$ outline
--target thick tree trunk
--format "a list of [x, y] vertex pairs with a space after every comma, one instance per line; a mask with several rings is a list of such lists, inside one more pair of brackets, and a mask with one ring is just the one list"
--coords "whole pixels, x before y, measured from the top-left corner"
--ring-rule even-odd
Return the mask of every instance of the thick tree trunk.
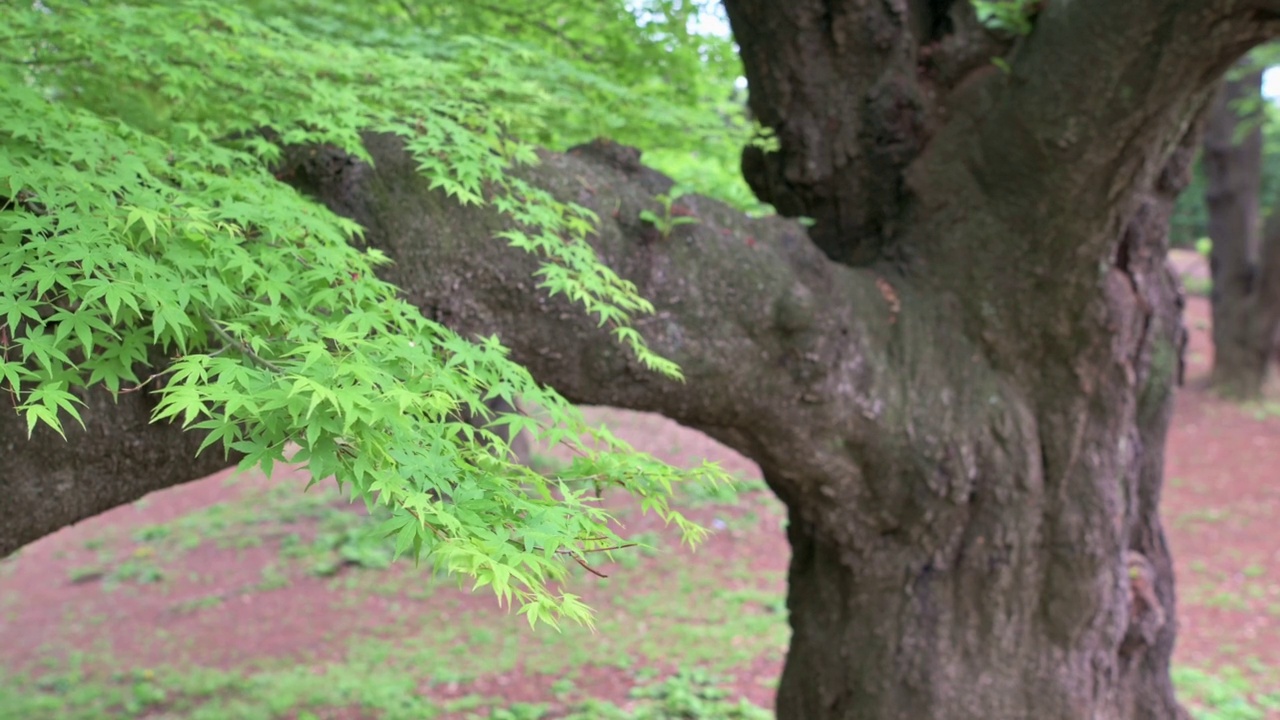
[[[1043, 3], [1030, 38], [996, 45], [1010, 50], [1008, 75], [988, 64], [993, 40], [976, 29], [968, 3], [726, 1], [746, 65], [756, 116], [775, 129], [781, 146], [776, 152], [746, 151], [743, 169], [759, 194], [788, 213], [816, 217], [815, 240], [832, 260], [874, 269], [903, 301], [890, 364], [905, 369], [905, 396], [894, 397], [875, 442], [857, 447], [855, 477], [793, 480], [794, 470], [762, 461], [767, 476], [792, 509], [790, 603], [795, 634], [779, 693], [779, 718], [1167, 718], [1183, 716], [1172, 695], [1167, 671], [1176, 631], [1172, 567], [1157, 512], [1164, 437], [1181, 344], [1176, 283], [1164, 267], [1167, 221], [1196, 139], [1194, 122], [1208, 99], [1204, 82], [1247, 43], [1248, 32], [1224, 33], [1193, 61], [1194, 24], [1211, 18], [1209, 2], [1185, 13], [1164, 3]], [[855, 486], [831, 495], [857, 498], [859, 513], [842, 517], [827, 504], [809, 505], [791, 487], [795, 485]]]
[[[497, 333], [522, 362], [574, 400], [659, 411], [722, 440], [759, 461], [771, 486], [790, 507], [793, 560], [789, 598], [795, 635], [779, 694], [779, 718], [1180, 718], [1167, 675], [1175, 632], [1172, 569], [1157, 511], [1163, 441], [1179, 357], [1178, 289], [1163, 264], [1164, 223], [1191, 147], [1166, 154], [1166, 172], [1150, 174], [1146, 191], [1133, 194], [1107, 270], [1098, 281], [1044, 282], [1043, 293], [1081, 291], [1079, 310], [1033, 309], [1003, 301], [996, 310], [1011, 322], [1051, 322], [1054, 334], [1031, 346], [1045, 355], [1021, 361], [1006, 337], [969, 336], [964, 302], [927, 279], [911, 280], [874, 268], [852, 269], [828, 262], [790, 226], [776, 220], [742, 221], [716, 202], [688, 200], [700, 222], [661, 242], [636, 234], [638, 213], [668, 182], [645, 171], [625, 149], [602, 143], [546, 159], [531, 178], [608, 216], [595, 243], [604, 258], [660, 307], [641, 327], [657, 349], [680, 362], [690, 377], [682, 386], [645, 374], [622, 350], [599, 344], [600, 330], [558, 301], [529, 302], [521, 287], [531, 266], [474, 233], [497, 228], [486, 210], [457, 207], [427, 188], [393, 140], [372, 139], [376, 170], [335, 155], [315, 157], [296, 173], [301, 185], [369, 228], [369, 238], [398, 260], [389, 273], [429, 312], [461, 328]], [[1087, 331], [1072, 353], [1044, 346]], [[954, 226], [953, 217], [939, 212], [927, 222]]]
[[[1209, 231], [1213, 244], [1211, 256], [1214, 357], [1212, 384], [1223, 394], [1240, 400], [1260, 396], [1271, 362], [1276, 332], [1275, 312], [1265, 304], [1274, 272], [1263, 267], [1263, 236], [1260, 224], [1260, 199], [1262, 167], [1261, 67], [1250, 70], [1246, 65], [1239, 76], [1224, 80], [1210, 111], [1203, 144], [1207, 187], [1206, 197], [1209, 214]], [[1258, 103], [1258, 107], [1248, 110], [1238, 107], [1241, 101]]]

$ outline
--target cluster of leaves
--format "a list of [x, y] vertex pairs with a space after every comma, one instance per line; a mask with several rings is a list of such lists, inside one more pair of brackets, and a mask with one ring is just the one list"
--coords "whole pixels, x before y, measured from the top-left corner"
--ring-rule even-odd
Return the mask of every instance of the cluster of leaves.
[[[570, 98], [611, 97], [621, 107], [634, 86], [567, 61], [529, 66], [547, 53], [511, 39], [451, 32], [448, 24], [427, 24], [397, 36], [363, 33], [362, 25], [412, 3], [182, 2], [15, 3], [0, 7], [0, 179], [0, 386], [33, 428], [41, 422], [61, 432], [64, 418], [78, 419], [84, 393], [154, 391], [160, 396], [155, 418], [207, 433], [204, 444], [240, 454], [246, 467], [302, 462], [314, 481], [332, 477], [353, 496], [390, 513], [379, 529], [403, 552], [493, 587], [501, 600], [518, 603], [529, 619], [589, 621], [589, 612], [574, 595], [551, 589], [574, 560], [624, 545], [592, 490], [604, 486], [624, 488], [696, 542], [703, 532], [667, 505], [673, 481], [721, 476], [717, 467], [678, 472], [592, 427], [560, 395], [536, 383], [493, 338], [469, 341], [426, 319], [374, 273], [386, 257], [351, 244], [361, 229], [304, 197], [272, 173], [296, 147], [336, 146], [366, 160], [363, 133], [397, 134], [433, 184], [463, 203], [492, 203], [514, 221], [504, 238], [543, 259], [542, 286], [577, 300], [651, 369], [677, 379], [679, 368], [649, 350], [629, 320], [653, 307], [598, 260], [584, 240], [595, 218], [507, 175], [509, 166], [537, 160], [528, 139], [564, 138], [587, 127], [586, 118], [566, 120], [560, 108]], [[574, 448], [579, 459], [552, 480], [516, 464], [494, 428], [501, 425]], [[493, 418], [483, 402], [518, 397], [545, 410], [545, 423], [516, 413]], [[461, 419], [465, 413], [492, 421], [480, 430]]]
[[983, 26], [996, 31], [1019, 36], [1030, 34], [1032, 27], [1032, 20], [1042, 0], [971, 0], [979, 21]]
[[602, 136], [645, 150], [645, 162], [673, 177], [692, 191], [719, 198], [742, 209], [762, 213], [772, 211], [754, 197], [739, 171], [740, 151], [760, 128], [746, 119], [742, 69], [719, 0], [506, 0], [487, 2], [452, 3], [435, 0], [375, 0], [365, 3], [333, 3], [322, 0], [257, 0], [251, 4], [260, 17], [292, 17], [310, 33], [371, 47], [397, 48], [453, 62], [461, 43], [485, 55], [496, 51], [520, 65], [516, 79], [525, 85], [536, 82], [541, 99], [509, 120], [512, 133], [531, 143], [561, 149]]

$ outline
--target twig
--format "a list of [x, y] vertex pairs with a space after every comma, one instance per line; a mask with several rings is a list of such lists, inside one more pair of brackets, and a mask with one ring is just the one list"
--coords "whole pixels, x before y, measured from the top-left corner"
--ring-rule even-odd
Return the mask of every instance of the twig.
[[558, 554], [570, 555], [600, 552], [607, 552], [637, 547], [639, 543], [626, 543], [619, 545], [607, 547], [577, 550], [563, 549], [555, 551]]
[[208, 315], [205, 311], [201, 310], [200, 315], [210, 326], [213, 331], [226, 343], [234, 347], [256, 364], [278, 374], [285, 375], [285, 370], [279, 366], [261, 357], [244, 343], [231, 336], [217, 321]]
[[572, 555], [573, 559], [582, 567], [593, 574], [601, 578], [607, 579], [608, 576], [593, 568], [582, 559], [576, 555]]
[[424, 526], [432, 531], [440, 541], [447, 541], [448, 537], [444, 535], [442, 531], [433, 524], [425, 520], [418, 512], [411, 508], [405, 507], [402, 504], [401, 507]]
[[[117, 390], [118, 394], [126, 394], [135, 392], [140, 390], [154, 380], [175, 370], [172, 366], [161, 371], [154, 373], [133, 387]], [[224, 346], [209, 354], [209, 357], [215, 357], [231, 349], [230, 346]], [[171, 361], [175, 361], [181, 357], [174, 358], [170, 358]]]
[[133, 387], [118, 390], [118, 394], [127, 394], [139, 391], [154, 380], [175, 370], [172, 366], [164, 370], [154, 373]]
[[71, 56], [62, 58], [55, 58], [47, 60], [20, 60], [12, 58], [4, 58], [4, 62], [11, 64], [29, 66], [51, 66], [62, 65], [91, 60], [89, 56]]
[[598, 548], [579, 550], [557, 550], [555, 554], [567, 555], [571, 557], [576, 563], [589, 572], [601, 578], [607, 579], [609, 576], [590, 566], [580, 555], [593, 552], [605, 552], [616, 550], [624, 549], [637, 546], [636, 542], [603, 548]]

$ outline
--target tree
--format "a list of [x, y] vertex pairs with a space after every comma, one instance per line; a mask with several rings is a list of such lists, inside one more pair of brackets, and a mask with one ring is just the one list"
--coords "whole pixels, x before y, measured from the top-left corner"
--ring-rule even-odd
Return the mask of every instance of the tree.
[[1275, 352], [1280, 331], [1280, 224], [1272, 224], [1263, 231], [1260, 207], [1263, 178], [1263, 131], [1267, 109], [1261, 95], [1263, 68], [1255, 61], [1244, 61], [1238, 71], [1224, 81], [1210, 111], [1204, 141], [1204, 157], [1209, 234], [1213, 242], [1210, 259], [1213, 284], [1213, 330], [1215, 354], [1212, 382], [1222, 393], [1239, 399], [1259, 397]]
[[[789, 510], [791, 647], [779, 689], [779, 718], [1182, 718], [1167, 673], [1176, 631], [1173, 571], [1158, 512], [1163, 448], [1181, 343], [1177, 284], [1164, 265], [1168, 216], [1185, 179], [1215, 80], [1245, 51], [1280, 32], [1280, 3], [1264, 0], [886, 2], [725, 0], [750, 90], [750, 111], [773, 135], [743, 151], [743, 175], [760, 199], [810, 223], [752, 217], [704, 196], [663, 204], [672, 181], [640, 164], [638, 151], [606, 141], [541, 154], [535, 167], [513, 136], [554, 144], [556, 124], [586, 125], [557, 101], [626, 98], [568, 71], [556, 77], [512, 71], [501, 42], [434, 44], [424, 66], [421, 34], [400, 43], [372, 31], [419, 6], [361, 8], [322, 27], [280, 28], [202, 4], [152, 53], [157, 15], [119, 30], [97, 18], [21, 62], [38, 70], [18, 108], [4, 117], [12, 206], [5, 218], [11, 275], [30, 284], [5, 293], [8, 329], [29, 328], [23, 361], [2, 365], [34, 434], [17, 415], [0, 420], [6, 444], [2, 551], [91, 513], [217, 468], [219, 456], [188, 460], [203, 440], [235, 436], [231, 449], [270, 463], [285, 439], [300, 441], [317, 478], [333, 472], [368, 496], [382, 489], [413, 548], [495, 583], [522, 570], [525, 607], [582, 613], [544, 591], [559, 547], [582, 560], [608, 524], [573, 502], [576, 485], [560, 485], [567, 512], [500, 480], [522, 471], [474, 447], [448, 413], [457, 402], [472, 406], [491, 388], [537, 394], [573, 432], [581, 429], [562, 399], [660, 412], [750, 455]], [[50, 226], [51, 192], [26, 178], [53, 138], [79, 148], [84, 123], [105, 136], [124, 132], [166, 179], [178, 173], [153, 139], [193, 115], [223, 132], [180, 147], [201, 159], [172, 193], [194, 204], [229, 176], [254, 182], [213, 230], [139, 202], [131, 176], [94, 204], [134, 237], [136, 256], [193, 282], [213, 266], [199, 243], [252, 250], [241, 299], [199, 295], [179, 313], [140, 290], [125, 326], [146, 328], [138, 347], [163, 373], [164, 391], [111, 395], [78, 389], [99, 379], [70, 373], [119, 344], [94, 325], [90, 344], [74, 321], [90, 290], [51, 271], [29, 279], [24, 267], [84, 270], [82, 258], [38, 255], [74, 227]], [[122, 132], [81, 113], [36, 129], [21, 114], [54, 113], [59, 95], [97, 87], [96, 108], [153, 77], [137, 68], [137, 53], [182, 80], [143, 98], [168, 114], [157, 131], [144, 113]], [[586, 48], [574, 12], [532, 4], [484, 31], [528, 30], [543, 40], [539, 57], [610, 58], [618, 36]], [[570, 479], [615, 481], [657, 504], [672, 473], [619, 450], [587, 461]], [[297, 198], [306, 196], [358, 223], [364, 240], [396, 261], [380, 270], [427, 319], [402, 311], [347, 250], [344, 225]], [[345, 307], [377, 330], [320, 342], [309, 327], [346, 328], [322, 312], [273, 318], [282, 283], [334, 313]], [[312, 370], [358, 353], [360, 373], [381, 369], [374, 384], [351, 382], [351, 408], [329, 401]], [[630, 38], [655, 57], [687, 47], [678, 23]], [[89, 188], [120, 156], [68, 154], [62, 164]], [[680, 68], [662, 67], [655, 83], [616, 72], [619, 86], [669, 100]], [[661, 114], [622, 104], [619, 117], [651, 119], [656, 143], [677, 135]], [[413, 411], [403, 425], [378, 409], [386, 386]], [[494, 348], [460, 341], [494, 332], [535, 383]], [[76, 398], [85, 427], [47, 421]], [[53, 287], [79, 296], [73, 308], [36, 302]], [[434, 496], [420, 482], [451, 470], [457, 479]], [[487, 540], [466, 510], [502, 521]], [[311, 438], [311, 406], [336, 425]], [[423, 338], [435, 354], [406, 350], [403, 337]], [[194, 432], [146, 420], [181, 415]], [[579, 253], [585, 234], [604, 268]], [[429, 367], [434, 384], [414, 384], [418, 367]], [[560, 294], [536, 292], [536, 271]], [[531, 542], [507, 562], [513, 536]], [[412, 374], [388, 359], [409, 352]], [[98, 373], [130, 381], [116, 363]], [[674, 225], [664, 207], [697, 222]], [[376, 488], [360, 472], [373, 459]], [[541, 518], [557, 519], [535, 542]], [[50, 424], [75, 441], [70, 453]], [[71, 360], [76, 341], [90, 358]]]

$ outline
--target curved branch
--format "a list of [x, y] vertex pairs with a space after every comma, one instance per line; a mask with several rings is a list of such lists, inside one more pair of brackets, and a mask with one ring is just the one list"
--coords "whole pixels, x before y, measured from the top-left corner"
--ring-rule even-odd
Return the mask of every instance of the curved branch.
[[549, 298], [534, 286], [535, 258], [494, 239], [506, 222], [490, 208], [460, 206], [430, 188], [398, 140], [384, 136], [365, 140], [376, 165], [371, 167], [336, 152], [305, 155], [292, 174], [297, 184], [367, 229], [366, 237], [396, 261], [385, 274], [426, 313], [465, 333], [496, 333], [517, 360], [572, 401], [656, 412], [707, 433], [757, 461], [776, 494], [824, 532], [868, 549], [898, 530], [906, 517], [939, 518], [960, 512], [976, 475], [970, 466], [978, 448], [995, 443], [1021, 461], [1033, 464], [1016, 440], [1035, 438], [1035, 423], [1017, 387], [1002, 377], [962, 331], [957, 304], [913, 284], [888, 267], [850, 268], [830, 260], [806, 237], [800, 225], [777, 218], [752, 219], [714, 200], [689, 196], [679, 202], [698, 223], [678, 226], [665, 238], [638, 218], [671, 181], [641, 166], [636, 152], [603, 141], [563, 154], [544, 154], [541, 165], [516, 173], [559, 198], [589, 207], [602, 218], [591, 244], [603, 261], [653, 302], [657, 313], [635, 321], [653, 350], [680, 364], [688, 382], [673, 382], [644, 369], [604, 330], [564, 298]]
[[[465, 333], [497, 334], [518, 361], [573, 401], [656, 412], [712, 434], [759, 461], [802, 455], [795, 448], [811, 445], [814, 428], [825, 428], [840, 445], [866, 436], [876, 415], [887, 362], [868, 356], [872, 347], [884, 348], [899, 313], [889, 280], [829, 262], [805, 235], [801, 225], [777, 218], [753, 219], [719, 202], [691, 195], [678, 201], [698, 222], [677, 227], [665, 238], [640, 219], [641, 210], [653, 208], [653, 195], [670, 188], [669, 180], [639, 165], [636, 151], [601, 142], [562, 154], [544, 154], [541, 165], [518, 172], [534, 184], [595, 211], [602, 220], [591, 242], [601, 259], [656, 305], [654, 315], [637, 318], [636, 326], [655, 351], [680, 364], [688, 382], [673, 382], [645, 369], [578, 307], [535, 287], [536, 259], [493, 238], [506, 222], [490, 208], [459, 206], [429, 186], [395, 138], [376, 136], [366, 141], [376, 162], [372, 168], [336, 152], [310, 157], [292, 172], [299, 185], [366, 228], [369, 240], [394, 258], [386, 276], [429, 315]], [[861, 427], [848, 427], [848, 416], [863, 418]]]
[[[637, 285], [658, 311], [635, 324], [656, 351], [681, 364], [688, 382], [673, 382], [643, 368], [616, 339], [573, 304], [536, 287], [537, 261], [494, 237], [507, 223], [492, 207], [463, 207], [430, 187], [397, 141], [388, 137], [368, 138], [376, 169], [333, 151], [301, 152], [294, 182], [365, 225], [369, 237], [396, 260], [387, 275], [425, 312], [464, 333], [497, 333], [518, 360], [573, 401], [654, 411], [709, 432], [759, 460], [790, 466], [790, 477], [831, 477], [831, 464], [848, 469], [838, 476], [857, 478], [858, 469], [845, 448], [865, 442], [887, 404], [881, 392], [902, 385], [889, 377], [888, 338], [913, 328], [905, 288], [896, 294], [888, 279], [832, 264], [814, 247], [798, 224], [774, 218], [757, 220], [706, 198], [686, 197], [679, 202], [699, 220], [662, 237], [638, 216], [671, 181], [639, 166], [635, 152], [601, 143], [563, 155], [545, 154], [541, 165], [521, 173], [535, 184], [595, 210], [602, 220], [592, 243], [605, 262]], [[148, 422], [154, 401], [148, 391], [122, 395], [118, 404], [96, 389], [86, 396], [85, 431], [68, 422], [68, 443], [42, 427], [30, 442], [16, 412], [0, 415], [6, 465], [0, 486], [0, 555], [66, 525], [162, 488], [196, 479], [231, 463], [215, 451], [192, 460], [203, 434]], [[813, 455], [814, 436], [830, 435], [831, 456]]]

